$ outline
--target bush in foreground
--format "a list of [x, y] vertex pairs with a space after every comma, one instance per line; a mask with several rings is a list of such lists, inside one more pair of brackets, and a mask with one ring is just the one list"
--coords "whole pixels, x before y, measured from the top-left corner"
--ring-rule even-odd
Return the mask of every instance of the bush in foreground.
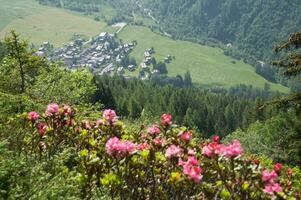
[[113, 110], [105, 110], [98, 121], [77, 121], [76, 115], [73, 109], [67, 105], [61, 106], [54, 104], [48, 105], [43, 115], [33, 111], [24, 116], [28, 122], [28, 126], [24, 129], [22, 153], [28, 156], [35, 155], [41, 160], [49, 159], [61, 152], [66, 148], [72, 148], [76, 153], [76, 157], [65, 165], [74, 168], [78, 171], [77, 180], [82, 192], [82, 197], [89, 199], [95, 190], [107, 191], [108, 195], [113, 199], [117, 198], [124, 199], [297, 199], [301, 197], [295, 185], [295, 175], [292, 169], [283, 166], [279, 163], [273, 166], [265, 166], [255, 157], [251, 155], [245, 155], [239, 141], [235, 140], [228, 144], [221, 144], [218, 136], [214, 136], [211, 141], [194, 138], [194, 131], [177, 125], [172, 122], [172, 116], [166, 114], [162, 115], [160, 123], [154, 124], [148, 127], [141, 126], [140, 130], [136, 132], [128, 132]]

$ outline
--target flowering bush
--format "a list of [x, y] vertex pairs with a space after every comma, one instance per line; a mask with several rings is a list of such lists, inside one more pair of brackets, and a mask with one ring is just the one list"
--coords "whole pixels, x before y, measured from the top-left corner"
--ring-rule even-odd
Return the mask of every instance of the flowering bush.
[[221, 144], [218, 136], [214, 136], [211, 141], [197, 139], [193, 137], [195, 131], [173, 124], [171, 115], [164, 114], [161, 119], [160, 125], [154, 124], [148, 127], [143, 126], [139, 132], [128, 132], [113, 110], [104, 110], [101, 118], [94, 122], [85, 120], [81, 122], [76, 121], [75, 112], [68, 106], [59, 106], [55, 104], [50, 104], [43, 115], [31, 111], [26, 118], [32, 131], [24, 139], [26, 153], [35, 152], [39, 154], [41, 158], [45, 157], [49, 158], [66, 147], [73, 147], [77, 153], [76, 165], [79, 173], [78, 180], [82, 187], [83, 196], [88, 199], [92, 191], [98, 188], [106, 188], [111, 198], [132, 199], [278, 199], [296, 199], [301, 197], [294, 185], [294, 174], [291, 169], [286, 169], [279, 162], [273, 167], [263, 165], [251, 155], [245, 155], [239, 140], [235, 140], [228, 144]]

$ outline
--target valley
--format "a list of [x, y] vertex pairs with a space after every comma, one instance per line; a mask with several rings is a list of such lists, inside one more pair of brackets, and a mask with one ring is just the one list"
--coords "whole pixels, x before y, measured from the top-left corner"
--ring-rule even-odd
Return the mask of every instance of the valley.
[[[144, 51], [149, 48], [153, 47], [157, 53], [153, 54], [157, 61], [163, 61], [166, 56], [170, 55], [175, 58], [172, 62], [167, 64], [168, 75], [174, 77], [178, 75], [182, 75], [188, 71], [191, 73], [193, 83], [206, 87], [223, 87], [228, 88], [240, 84], [252, 85], [254, 87], [263, 88], [265, 83], [269, 83], [272, 90], [286, 93], [289, 89], [281, 85], [269, 82], [259, 75], [255, 73], [253, 68], [249, 64], [236, 60], [224, 55], [222, 50], [218, 48], [214, 48], [189, 42], [177, 40], [152, 32], [149, 28], [142, 26], [135, 26], [131, 25], [125, 26], [122, 28], [109, 26], [103, 20], [97, 21], [93, 20], [92, 17], [86, 16], [76, 12], [40, 5], [37, 1], [29, 0], [25, 3], [20, 0], [16, 0], [8, 1], [0, 0], [1, 6], [0, 17], [7, 19], [0, 24], [0, 38], [3, 38], [10, 30], [15, 29], [23, 37], [29, 40], [37, 46], [48, 40], [55, 48], [61, 47], [71, 41], [74, 36], [78, 35], [87, 39], [95, 36], [104, 31], [111, 33], [118, 31], [118, 37], [124, 42], [131, 42], [136, 40], [138, 44], [134, 49], [130, 56], [135, 58], [137, 62], [137, 70], [133, 72], [127, 72], [126, 76], [137, 76], [141, 70], [140, 65], [142, 61]], [[9, 11], [4, 8], [11, 7]]]

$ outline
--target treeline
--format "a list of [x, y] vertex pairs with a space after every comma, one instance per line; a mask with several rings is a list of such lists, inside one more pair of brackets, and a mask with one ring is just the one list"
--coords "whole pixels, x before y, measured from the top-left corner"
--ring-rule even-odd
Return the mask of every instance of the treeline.
[[108, 108], [116, 109], [120, 116], [136, 119], [145, 114], [153, 116], [157, 116], [163, 113], [169, 113], [173, 115], [176, 122], [182, 124], [192, 127], [196, 127], [200, 131], [204, 133], [206, 137], [215, 134], [225, 135], [239, 128], [245, 128], [251, 123], [261, 118], [263, 114], [255, 107], [260, 104], [260, 100], [254, 101], [233, 96], [223, 93], [217, 94], [192, 87], [180, 88], [176, 88], [169, 85], [161, 86], [151, 82], [143, 82], [136, 79], [126, 80], [120, 77], [115, 77], [99, 76], [94, 78], [97, 89], [94, 100], [103, 103]]
[[99, 12], [101, 9], [101, 8], [105, 2], [106, 1], [97, 1], [97, 2], [89, 0], [39, 0], [39, 3], [45, 5], [49, 5], [61, 8], [66, 8], [71, 10], [80, 12], [84, 12], [88, 14], [91, 14], [95, 12]]

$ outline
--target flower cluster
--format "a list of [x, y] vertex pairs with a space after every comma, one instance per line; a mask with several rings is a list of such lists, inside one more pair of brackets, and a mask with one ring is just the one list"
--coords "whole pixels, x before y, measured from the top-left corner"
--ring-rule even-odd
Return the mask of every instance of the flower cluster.
[[275, 192], [280, 192], [282, 191], [282, 187], [277, 182], [278, 175], [274, 170], [270, 172], [266, 170], [265, 169], [262, 173], [262, 181], [264, 181], [265, 185], [264, 192], [270, 194], [270, 195], [274, 195]]
[[199, 168], [199, 163], [195, 156], [189, 156], [187, 161], [186, 162], [181, 160], [180, 158], [179, 163], [179, 165], [183, 167], [183, 174], [187, 175], [189, 178], [190, 179], [194, 181], [195, 183], [199, 183], [200, 182], [202, 177], [201, 174], [202, 170], [200, 166]]
[[123, 157], [130, 154], [134, 152], [136, 148], [136, 145], [133, 143], [129, 141], [121, 141], [116, 137], [112, 137], [114, 138], [110, 138], [106, 143], [105, 148], [106, 146], [106, 151], [110, 156]]
[[219, 139], [216, 135], [213, 139], [213, 142], [203, 147], [202, 150], [203, 155], [208, 156], [206, 157], [211, 157], [215, 155], [226, 156], [224, 157], [232, 158], [236, 157], [242, 154], [243, 152], [243, 150], [239, 141], [237, 140], [235, 140], [230, 144], [228, 146], [223, 144], [219, 144]]
[[284, 166], [279, 163], [275, 164], [273, 169], [262, 164], [260, 160], [243, 154], [243, 148], [238, 140], [234, 140], [229, 144], [221, 144], [219, 136], [213, 136], [212, 141], [202, 140], [194, 137], [194, 131], [177, 125], [172, 122], [172, 116], [168, 114], [162, 114], [160, 122], [155, 123], [138, 132], [128, 131], [119, 119], [115, 111], [110, 109], [103, 111], [101, 116], [96, 121], [88, 120], [77, 121], [74, 110], [68, 105], [60, 106], [54, 103], [47, 106], [44, 115], [33, 111], [26, 116], [31, 132], [31, 141], [26, 138], [24, 143], [31, 145], [31, 151], [25, 152], [39, 152], [41, 156], [52, 156], [68, 147], [75, 149], [78, 156], [76, 168], [82, 177], [83, 190], [85, 194], [89, 194], [93, 189], [105, 186], [113, 198], [134, 199], [138, 197], [142, 199], [229, 199], [229, 195], [236, 199], [272, 199], [283, 193], [287, 197], [296, 197], [296, 189], [292, 186], [294, 175], [292, 170], [288, 169], [285, 178], [281, 172]]

